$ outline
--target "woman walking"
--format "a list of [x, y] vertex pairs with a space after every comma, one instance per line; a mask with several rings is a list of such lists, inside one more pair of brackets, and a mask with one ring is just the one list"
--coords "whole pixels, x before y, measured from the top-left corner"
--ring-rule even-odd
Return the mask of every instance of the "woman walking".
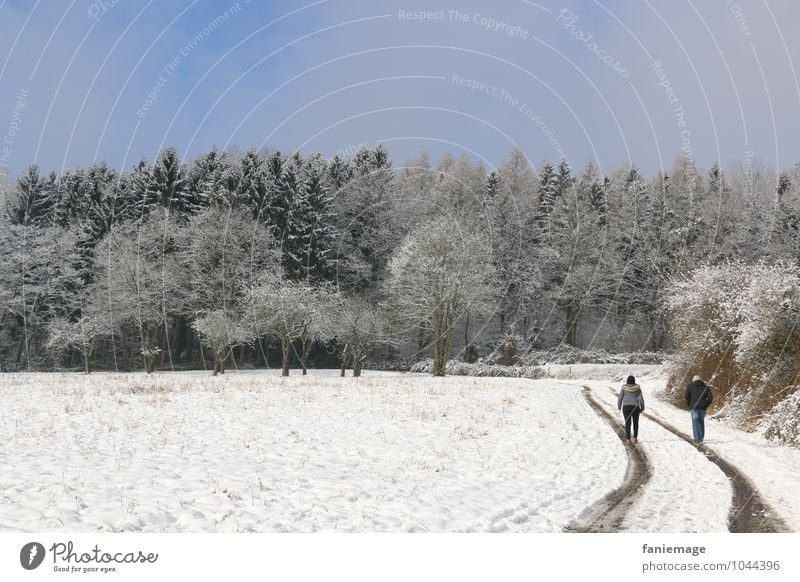
[[[622, 410], [623, 416], [625, 420], [625, 444], [638, 444], [638, 434], [639, 416], [645, 409], [644, 399], [641, 388], [636, 382], [634, 376], [630, 375], [620, 391], [618, 399], [618, 409]], [[631, 424], [633, 427], [633, 437], [631, 440]]]

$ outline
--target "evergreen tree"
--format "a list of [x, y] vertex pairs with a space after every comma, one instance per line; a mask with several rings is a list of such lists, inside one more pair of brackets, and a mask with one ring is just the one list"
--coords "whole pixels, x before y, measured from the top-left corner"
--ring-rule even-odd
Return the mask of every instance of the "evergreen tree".
[[590, 164], [576, 183], [564, 170], [560, 172], [559, 194], [549, 218], [549, 238], [540, 248], [538, 256], [541, 263], [543, 292], [547, 302], [554, 306], [563, 315], [565, 332], [561, 340], [571, 346], [577, 346], [579, 321], [581, 315], [602, 306], [612, 293], [614, 287], [602, 225], [603, 215], [596, 202], [596, 192], [592, 189], [598, 182], [593, 168]]
[[269, 220], [270, 187], [267, 174], [267, 170], [264, 158], [255, 149], [248, 149], [239, 161], [239, 178], [237, 196], [244, 208], [249, 209], [254, 218], [264, 221]]
[[559, 193], [558, 188], [558, 180], [551, 162], [545, 162], [542, 167], [539, 173], [539, 179], [538, 194], [536, 212], [534, 218], [535, 239], [540, 242], [547, 239], [549, 235], [549, 220]]
[[55, 204], [54, 193], [55, 181], [52, 176], [50, 180], [41, 176], [37, 165], [33, 164], [18, 178], [14, 195], [14, 199], [7, 209], [13, 224], [28, 225], [37, 225], [45, 223], [52, 219], [51, 213]]
[[122, 181], [121, 193], [125, 200], [124, 206], [127, 210], [124, 219], [132, 219], [141, 220], [149, 210], [148, 202], [151, 189], [152, 173], [150, 166], [145, 159], [141, 159], [128, 173], [124, 174]]
[[223, 152], [219, 151], [215, 146], [210, 151], [197, 157], [188, 168], [186, 179], [186, 205], [190, 213], [195, 214], [202, 212], [212, 204], [217, 205], [227, 197], [225, 193], [227, 189], [225, 177], [230, 165], [229, 157]]
[[[298, 211], [295, 215], [295, 222], [303, 228], [299, 239], [303, 241], [303, 262], [304, 278], [310, 282], [318, 282], [330, 279], [333, 263], [333, 245], [336, 237], [332, 219], [330, 187], [326, 179], [327, 169], [325, 160], [317, 153], [306, 161], [303, 174], [305, 185], [302, 191], [306, 199], [302, 205], [298, 205]], [[299, 214], [304, 211], [305, 217]]]
[[297, 151], [284, 163], [276, 194], [273, 198], [270, 205], [270, 211], [274, 236], [281, 253], [281, 259], [284, 270], [287, 277], [294, 280], [302, 279], [304, 275], [304, 269], [303, 250], [306, 242], [305, 235], [307, 231], [304, 219], [309, 215], [307, 191], [302, 178], [302, 159]]
[[353, 179], [336, 196], [333, 210], [336, 216], [335, 228], [339, 236], [337, 263], [337, 280], [341, 288], [374, 291], [379, 287], [385, 276], [389, 258], [398, 243], [401, 231], [393, 202], [394, 184], [394, 174], [388, 154], [382, 145], [373, 149], [361, 148], [352, 159]]
[[162, 149], [153, 165], [151, 174], [150, 187], [145, 205], [149, 211], [156, 207], [161, 207], [169, 209], [179, 215], [191, 213], [190, 197], [186, 190], [185, 172], [176, 149], [170, 145]]

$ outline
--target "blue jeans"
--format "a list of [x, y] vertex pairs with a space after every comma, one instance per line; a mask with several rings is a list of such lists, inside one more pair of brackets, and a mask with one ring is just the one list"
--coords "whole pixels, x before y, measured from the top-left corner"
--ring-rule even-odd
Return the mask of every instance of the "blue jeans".
[[706, 410], [702, 409], [695, 409], [691, 411], [693, 436], [695, 443], [702, 443], [704, 439], [704, 421], [706, 414]]

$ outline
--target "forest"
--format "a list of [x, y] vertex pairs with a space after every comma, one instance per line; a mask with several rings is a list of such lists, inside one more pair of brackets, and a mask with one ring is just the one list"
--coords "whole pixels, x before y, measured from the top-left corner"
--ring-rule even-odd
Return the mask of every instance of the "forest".
[[[273, 151], [210, 151], [186, 162], [174, 147], [165, 147], [151, 164], [144, 159], [121, 173], [101, 161], [86, 168], [47, 173], [32, 165], [3, 189], [0, 235], [0, 367], [4, 370], [159, 370], [204, 369], [223, 374], [226, 367], [311, 367], [382, 367], [432, 357], [434, 375], [444, 375], [448, 360], [502, 359], [500, 347], [512, 345], [514, 354], [559, 347], [641, 352], [698, 353], [697, 340], [707, 334], [709, 298], [697, 299], [698, 269], [711, 269], [735, 289], [750, 268], [770, 279], [794, 272], [800, 252], [800, 167], [779, 171], [747, 158], [724, 169], [716, 163], [703, 171], [689, 157], [677, 156], [671, 168], [646, 178], [633, 165], [621, 165], [603, 173], [592, 161], [577, 169], [565, 161], [534, 164], [517, 148], [494, 170], [467, 157], [446, 155], [434, 163], [425, 152], [401, 166], [393, 163], [384, 146], [360, 148], [351, 158]], [[715, 358], [719, 360], [736, 338], [728, 334]], [[683, 372], [698, 364], [694, 355], [683, 361]], [[750, 298], [759, 298], [757, 273]]]

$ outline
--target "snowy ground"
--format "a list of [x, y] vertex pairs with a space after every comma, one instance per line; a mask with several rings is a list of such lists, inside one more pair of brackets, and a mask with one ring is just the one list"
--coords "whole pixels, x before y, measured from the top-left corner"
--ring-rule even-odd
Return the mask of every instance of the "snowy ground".
[[[768, 441], [760, 433], [746, 433], [729, 427], [711, 417], [707, 417], [705, 445], [746, 474], [759, 490], [765, 499], [780, 515], [794, 532], [800, 532], [800, 449], [778, 445]], [[641, 378], [644, 391], [653, 394], [647, 401], [651, 413], [691, 437], [691, 422], [688, 413], [660, 400], [655, 396], [664, 389], [665, 379], [654, 373], [651, 378]], [[598, 395], [609, 394], [608, 387], [617, 388], [616, 384], [597, 382], [592, 384]], [[644, 420], [640, 427], [644, 435], [658, 427], [653, 423], [648, 423]]]
[[[732, 490], [726, 477], [718, 467], [710, 462], [693, 447], [659, 425], [640, 418], [639, 446], [643, 448], [649, 459], [653, 476], [641, 497], [623, 523], [621, 530], [641, 532], [726, 532]], [[601, 384], [593, 383], [593, 394], [608, 410], [621, 417], [621, 413], [617, 409], [617, 397]], [[660, 410], [661, 406], [652, 397], [646, 399], [646, 409]], [[619, 384], [607, 384], [619, 392]]]
[[[334, 372], [312, 371], [309, 377], [280, 378], [275, 372], [241, 372], [213, 378], [204, 373], [140, 374], [40, 374], [0, 375], [0, 531], [560, 531], [580, 518], [623, 481], [627, 460], [622, 442], [582, 397], [582, 385], [589, 385], [596, 400], [615, 416], [617, 382], [608, 381], [621, 371], [595, 367], [573, 371], [596, 379], [538, 380], [452, 377], [438, 380], [428, 376], [367, 371], [362, 379], [338, 378]], [[732, 490], [724, 474], [701, 453], [652, 421], [641, 419], [640, 445], [649, 459], [652, 476], [618, 528], [622, 531], [685, 532], [725, 532]], [[730, 430], [709, 419], [707, 445], [745, 472], [794, 531], [800, 531], [800, 451], [768, 444], [762, 437]], [[683, 430], [690, 431], [688, 414], [654, 398], [663, 383], [652, 370], [638, 370], [645, 391], [649, 412]]]
[[5, 420], [0, 429], [0, 531], [559, 531], [590, 504], [621, 483], [626, 466], [622, 446], [580, 396], [580, 390], [552, 383], [505, 379], [411, 377], [367, 372], [363, 379], [341, 379], [328, 374], [282, 379], [270, 373], [227, 374], [216, 379], [201, 373], [146, 375], [0, 375], [0, 404]]

